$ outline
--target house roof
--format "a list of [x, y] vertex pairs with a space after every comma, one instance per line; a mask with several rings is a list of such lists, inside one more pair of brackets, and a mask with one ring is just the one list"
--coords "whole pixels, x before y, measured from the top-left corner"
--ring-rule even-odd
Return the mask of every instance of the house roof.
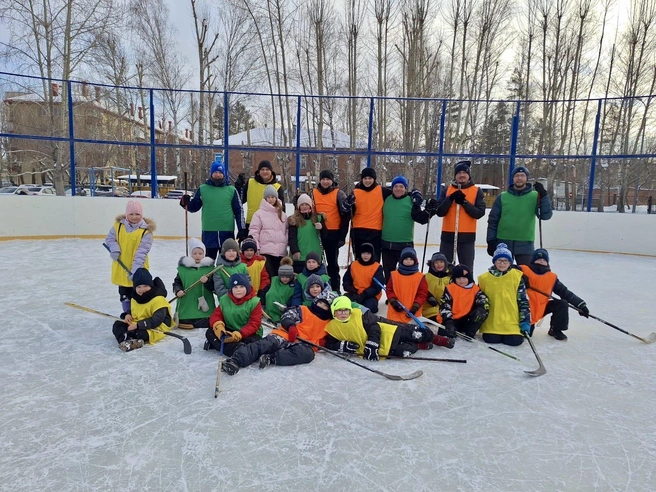
[[[282, 129], [278, 128], [260, 127], [241, 132], [237, 134], [229, 135], [228, 140], [228, 145], [237, 146], [253, 146], [255, 147], [282, 146], [284, 142]], [[302, 128], [300, 131], [300, 146], [306, 148], [317, 147], [316, 143], [318, 139], [316, 129], [306, 129]], [[334, 130], [334, 147], [340, 149], [350, 149], [350, 136], [342, 132]], [[322, 140], [323, 148], [329, 149], [333, 148], [333, 132], [328, 128], [324, 127], [322, 131]], [[295, 131], [288, 132], [289, 147], [296, 147], [296, 135]], [[356, 140], [356, 148], [366, 148], [367, 143], [361, 140]], [[214, 141], [214, 145], [223, 145], [223, 139]]]

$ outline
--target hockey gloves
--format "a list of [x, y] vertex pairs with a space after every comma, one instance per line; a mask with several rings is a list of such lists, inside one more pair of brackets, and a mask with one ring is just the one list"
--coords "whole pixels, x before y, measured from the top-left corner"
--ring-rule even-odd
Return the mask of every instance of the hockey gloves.
[[438, 203], [436, 199], [435, 198], [431, 198], [427, 200], [425, 207], [425, 211], [427, 212], [432, 216], [436, 214], [438, 209]]
[[576, 307], [579, 311], [579, 315], [588, 318], [590, 314], [589, 310], [585, 302], [583, 301]]
[[364, 357], [366, 360], [377, 361], [379, 360], [379, 343], [369, 340], [365, 343], [364, 352]]
[[399, 300], [397, 299], [391, 299], [389, 303], [393, 308], [395, 311], [400, 312], [404, 312], [404, 310], [403, 306]]
[[454, 322], [452, 320], [448, 320], [444, 322], [444, 332], [447, 338], [455, 338], [456, 336], [456, 330]]
[[464, 204], [466, 196], [465, 195], [461, 190], [456, 191], [450, 195], [450, 198], [455, 202], [460, 205]]
[[341, 341], [338, 350], [338, 352], [343, 353], [352, 354], [356, 352], [359, 348], [360, 347], [358, 343], [347, 341]]

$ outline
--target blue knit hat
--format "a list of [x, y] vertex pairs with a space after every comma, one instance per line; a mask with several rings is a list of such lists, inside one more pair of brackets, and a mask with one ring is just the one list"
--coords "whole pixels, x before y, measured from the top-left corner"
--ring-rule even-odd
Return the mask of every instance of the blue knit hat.
[[219, 172], [225, 175], [225, 172], [224, 167], [222, 161], [216, 160], [212, 163], [210, 170], [210, 176], [215, 172]]
[[236, 286], [240, 285], [245, 287], [247, 291], [250, 291], [251, 285], [249, 278], [246, 274], [236, 273], [231, 276], [229, 281], [230, 289]]
[[546, 260], [547, 264], [549, 264], [549, 255], [547, 250], [542, 248], [539, 248], [534, 251], [532, 258], [531, 263], [535, 263], [535, 261], [539, 259], [543, 259]]
[[134, 273], [132, 277], [132, 282], [135, 287], [141, 285], [147, 285], [154, 288], [154, 284], [152, 276], [147, 269], [142, 267], [137, 269]]
[[517, 173], [521, 173], [520, 172], [525, 174], [527, 179], [529, 178], [530, 174], [527, 168], [523, 166], [517, 166], [519, 167], [515, 167], [512, 172], [512, 177], [514, 177]]
[[394, 178], [393, 179], [391, 183], [392, 188], [397, 184], [402, 184], [407, 190], [408, 186], [408, 182], [407, 180], [404, 176], [400, 175], [399, 175]]
[[411, 247], [405, 247], [401, 252], [399, 263], [403, 262], [406, 258], [413, 258], [413, 259], [416, 265], [418, 262], [416, 251]]
[[499, 243], [496, 248], [493, 258], [493, 263], [500, 259], [504, 258], [507, 259], [512, 263], [513, 259], [510, 251], [505, 243]]

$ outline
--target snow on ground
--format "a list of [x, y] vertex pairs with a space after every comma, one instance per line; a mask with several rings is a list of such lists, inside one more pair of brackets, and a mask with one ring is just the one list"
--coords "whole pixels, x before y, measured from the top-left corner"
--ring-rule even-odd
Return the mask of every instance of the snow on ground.
[[[424, 376], [409, 382], [393, 382], [324, 353], [310, 365], [287, 368], [244, 368], [235, 376], [222, 375], [219, 399], [213, 399], [218, 353], [202, 351], [204, 331], [178, 331], [192, 340], [193, 354], [184, 355], [180, 341], [171, 338], [128, 354], [119, 351], [111, 333], [111, 320], [63, 306], [67, 300], [116, 315], [119, 310], [118, 295], [109, 280], [110, 259], [98, 240], [1, 241], [2, 269], [0, 294], [4, 317], [0, 351], [2, 418], [0, 425], [0, 491], [203, 491], [374, 490], [405, 491], [653, 491], [656, 487], [656, 400], [652, 383], [656, 365], [656, 345], [647, 345], [595, 321], [573, 315], [568, 343], [547, 336], [547, 320], [533, 338], [548, 372], [537, 379], [523, 373], [538, 366], [528, 345], [502, 349], [522, 359], [519, 363], [476, 344], [459, 341], [453, 350], [435, 348], [421, 356], [467, 358], [468, 364], [409, 361], [362, 362], [389, 373], [405, 374], [422, 369]], [[639, 335], [654, 332], [653, 309], [646, 286], [656, 275], [656, 258], [552, 251], [552, 266], [569, 288], [586, 299], [593, 313]], [[184, 241], [155, 241], [150, 268], [170, 286]], [[483, 272], [489, 260], [483, 249], [477, 249], [476, 275]]]

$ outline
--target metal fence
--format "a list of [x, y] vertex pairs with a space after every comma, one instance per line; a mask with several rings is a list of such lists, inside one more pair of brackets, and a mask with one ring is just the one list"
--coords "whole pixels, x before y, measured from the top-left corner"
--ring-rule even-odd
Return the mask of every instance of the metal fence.
[[53, 79], [0, 72], [2, 103], [2, 179], [41, 174], [45, 180], [58, 170], [65, 173], [73, 195], [90, 168], [114, 167], [130, 169], [137, 175], [149, 175], [152, 197], [157, 195], [157, 175], [190, 176], [193, 187], [203, 182], [215, 153], [222, 152], [225, 166], [233, 179], [240, 171], [249, 175], [260, 159], [271, 159], [287, 189], [294, 191], [316, 179], [319, 170], [330, 165], [350, 188], [364, 166], [375, 166], [383, 183], [401, 172], [425, 192], [438, 192], [443, 181], [450, 181], [453, 163], [465, 159], [472, 160], [475, 180], [504, 188], [517, 164], [529, 167], [532, 177], [545, 181], [555, 201], [567, 209], [601, 210], [614, 202], [621, 207], [646, 203], [653, 191], [656, 172], [652, 163], [656, 153], [656, 135], [651, 104], [653, 96], [555, 101], [479, 100], [299, 95], [233, 92], [206, 92], [112, 85]]

